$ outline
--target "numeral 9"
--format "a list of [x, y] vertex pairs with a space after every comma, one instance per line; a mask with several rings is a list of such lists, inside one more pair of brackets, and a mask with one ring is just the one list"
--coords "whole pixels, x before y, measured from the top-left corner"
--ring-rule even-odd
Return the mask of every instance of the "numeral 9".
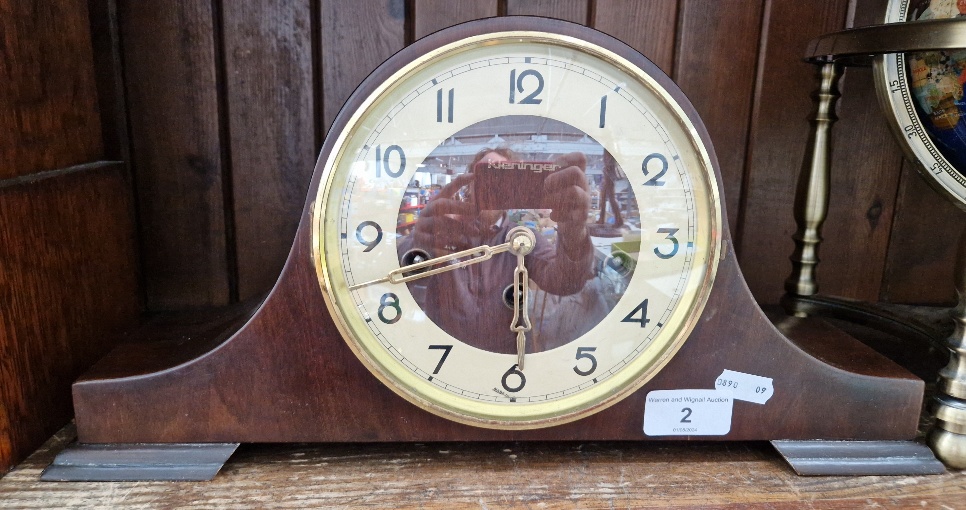
[[[355, 233], [357, 241], [367, 247], [362, 251], [369, 252], [381, 241], [383, 234], [381, 227], [375, 221], [363, 221], [357, 228]], [[365, 239], [363, 236], [363, 229], [367, 227], [374, 227], [376, 231], [376, 235], [374, 239], [370, 241]]]

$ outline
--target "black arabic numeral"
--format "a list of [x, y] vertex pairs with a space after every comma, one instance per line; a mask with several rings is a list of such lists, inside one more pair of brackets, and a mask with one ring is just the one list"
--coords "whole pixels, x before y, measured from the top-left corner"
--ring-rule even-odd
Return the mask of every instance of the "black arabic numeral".
[[659, 233], [667, 234], [666, 239], [671, 241], [672, 247], [669, 253], [662, 253], [657, 246], [653, 250], [656, 256], [662, 259], [670, 259], [679, 251], [679, 242], [673, 235], [680, 229], [674, 228], [660, 228], [656, 231]]
[[[406, 158], [403, 149], [397, 145], [391, 145], [385, 149], [385, 153], [381, 153], [381, 146], [376, 146], [376, 176], [381, 177], [382, 170], [385, 170], [386, 174], [394, 178], [400, 177], [406, 169]], [[397, 170], [393, 171], [391, 165], [391, 155], [397, 152], [399, 160], [399, 166]]]
[[[455, 89], [449, 89], [448, 94], [447, 119], [447, 123], [454, 123], [454, 118], [453, 112], [454, 106], [454, 97]], [[437, 122], [442, 123], [443, 121], [443, 90], [439, 89], [437, 92]]]
[[[520, 391], [526, 385], [526, 378], [522, 372], [517, 369], [518, 365], [514, 364], [508, 371], [504, 373], [501, 381], [503, 388], [507, 391], [512, 393]], [[519, 376], [519, 385], [511, 388], [508, 383], [508, 378], [513, 375]]]
[[642, 170], [645, 176], [646, 176], [650, 173], [648, 169], [649, 163], [656, 158], [661, 164], [661, 168], [659, 172], [644, 183], [645, 186], [664, 186], [667, 182], [660, 180], [668, 170], [668, 163], [666, 158], [659, 153], [652, 153], [643, 160], [642, 166]]
[[[641, 304], [634, 308], [621, 322], [638, 322], [642, 328], [651, 321], [647, 317], [648, 299], [644, 299]], [[640, 318], [634, 316], [640, 312]]]
[[442, 350], [444, 351], [437, 365], [432, 373], [433, 375], [438, 374], [444, 363], [451, 351], [454, 345], [431, 345], [427, 347], [432, 350]]
[[[380, 226], [375, 221], [363, 221], [357, 228], [355, 234], [358, 241], [366, 247], [362, 252], [369, 252], [380, 242], [383, 236], [383, 232]], [[376, 235], [374, 239], [370, 241], [366, 240], [363, 236], [363, 229], [367, 227], [374, 227], [376, 231]]]
[[692, 413], [692, 409], [686, 407], [681, 410], [682, 413], [685, 413], [681, 420], [680, 419], [680, 423], [691, 423], [690, 417]]
[[[393, 324], [399, 321], [402, 315], [402, 313], [398, 297], [393, 293], [385, 293], [380, 300], [380, 306], [378, 310], [378, 316], [381, 321], [387, 324]], [[394, 316], [390, 319], [385, 316], [385, 312], [386, 308], [391, 308], [395, 310]]]
[[510, 95], [509, 100], [510, 104], [516, 103], [514, 95], [518, 92], [522, 94], [525, 92], [524, 83], [525, 78], [532, 76], [537, 79], [536, 89], [516, 104], [540, 104], [543, 100], [537, 98], [544, 88], [544, 77], [537, 71], [532, 69], [524, 70], [518, 76], [514, 68], [510, 74]]
[[604, 128], [605, 126], [606, 111], [607, 95], [601, 97], [600, 104], [599, 124], [599, 128]]
[[597, 367], [597, 360], [591, 353], [595, 352], [597, 347], [579, 347], [577, 350], [575, 359], [578, 360], [585, 358], [590, 360], [591, 366], [586, 370], [582, 370], [575, 366], [573, 368], [574, 372], [582, 376], [587, 376], [593, 373]]

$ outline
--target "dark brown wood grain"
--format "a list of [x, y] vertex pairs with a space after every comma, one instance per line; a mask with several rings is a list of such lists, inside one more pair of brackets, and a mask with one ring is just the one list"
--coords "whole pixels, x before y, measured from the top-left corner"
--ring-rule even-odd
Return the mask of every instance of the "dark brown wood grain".
[[903, 166], [897, 201], [895, 217], [883, 278], [881, 299], [892, 302], [951, 305], [956, 302], [956, 297], [953, 277], [955, 264], [956, 240], [966, 226], [966, 213], [958, 209], [950, 202], [941, 198], [916, 171], [913, 164], [907, 161]]
[[415, 37], [419, 38], [441, 29], [463, 22], [486, 17], [496, 16], [498, 12], [498, 0], [414, 0], [413, 24]]
[[550, 17], [587, 25], [588, 11], [590, 0], [507, 0], [506, 15], [524, 15]]
[[594, 10], [595, 19], [591, 20], [591, 26], [619, 39], [634, 48], [660, 67], [666, 74], [673, 74], [678, 5], [677, 0], [658, 0], [643, 2], [632, 0], [597, 0]]
[[[831, 187], [835, 192], [830, 202], [828, 219], [822, 233], [824, 239], [819, 256], [829, 262], [818, 265], [819, 292], [869, 301], [877, 301], [890, 237], [902, 155], [878, 105], [873, 74], [869, 68], [851, 68], [839, 83], [842, 94], [838, 107], [839, 120], [833, 128], [832, 180]], [[885, 4], [884, 0], [863, 0], [857, 2], [852, 25], [859, 26], [874, 24], [880, 21]]]
[[[308, 2], [315, 29], [311, 62], [305, 62], [305, 25], [260, 1], [244, 0], [224, 5], [222, 17], [213, 16], [208, 3], [142, 6], [126, 0], [119, 4], [125, 31], [121, 47], [128, 65], [124, 86], [128, 87], [149, 306], [153, 309], [175, 309], [227, 302], [235, 278], [239, 297], [251, 296], [271, 283], [292, 240], [283, 235], [295, 223], [295, 188], [306, 176], [304, 130], [308, 112], [292, 113], [283, 96], [322, 117], [315, 127], [317, 143], [354, 87], [385, 58], [402, 48], [406, 41], [463, 21], [501, 14], [534, 14], [587, 23], [638, 48], [678, 81], [709, 126], [721, 161], [727, 209], [742, 264], [748, 269], [751, 287], [761, 302], [776, 303], [788, 274], [794, 224], [790, 210], [805, 145], [815, 74], [800, 58], [807, 40], [824, 32], [876, 21], [885, 0], [861, 0], [851, 10], [846, 0], [754, 2], [587, 0], [494, 1], [382, 0]], [[834, 183], [818, 274], [823, 292], [865, 299], [887, 294], [905, 301], [941, 301], [935, 286], [890, 281], [903, 273], [885, 270], [886, 260], [925, 258], [888, 239], [897, 198], [899, 163], [873, 97], [872, 78], [852, 70], [844, 79], [839, 123], [834, 129]], [[224, 35], [225, 84], [217, 85], [216, 31]], [[252, 187], [257, 167], [284, 173], [260, 182], [265, 188]], [[940, 240], [936, 266], [951, 265], [951, 249]], [[881, 286], [908, 286], [901, 294], [880, 292]], [[220, 137], [217, 112], [219, 100], [225, 105]], [[284, 7], [304, 13], [306, 1]], [[938, 222], [957, 222], [955, 213]], [[246, 119], [271, 119], [263, 125]], [[296, 52], [285, 59], [284, 47]]]
[[316, 125], [313, 80], [312, 37], [312, 14], [309, 1], [266, 0], [255, 2], [226, 2], [223, 7], [226, 83], [235, 245], [237, 260], [239, 298], [243, 300], [268, 291], [275, 282], [289, 251], [317, 153], [315, 145]]
[[828, 218], [822, 230], [823, 241], [819, 253], [818, 280], [820, 293], [870, 301], [877, 301], [891, 233], [899, 170], [902, 162], [902, 155], [877, 105], [871, 68], [848, 69], [841, 86], [843, 94], [839, 106], [839, 120], [833, 128], [833, 144], [831, 186], [836, 192], [830, 201]]
[[[764, 22], [767, 27], [762, 33], [762, 45], [758, 71], [762, 78], [757, 86], [753, 104], [749, 145], [745, 171], [743, 208], [739, 213], [739, 224], [735, 226], [737, 250], [750, 288], [760, 303], [776, 303], [783, 293], [783, 283], [790, 273], [791, 266], [787, 259], [794, 249], [791, 237], [796, 227], [791, 209], [810, 127], [807, 120], [814, 107], [811, 96], [818, 83], [814, 67], [801, 61], [806, 42], [819, 35], [844, 28], [849, 3], [844, 0], [824, 0], [812, 2], [779, 1], [771, 3]], [[819, 272], [829, 271], [836, 261], [830, 260], [819, 266]]]
[[342, 2], [335, 0], [322, 1], [320, 25], [323, 53], [321, 57], [324, 117], [324, 129], [328, 128], [350, 94], [367, 75], [386, 59], [405, 45], [405, 4], [403, 0], [362, 0], [350, 2]]
[[137, 187], [142, 258], [148, 307], [155, 310], [178, 309], [228, 303], [229, 282], [223, 185], [223, 152], [226, 141], [220, 136], [215, 29], [212, 2], [201, 0], [182, 2], [145, 2], [126, 0], [118, 3], [129, 110], [133, 168]]
[[88, 165], [46, 174], [36, 181], [11, 184], [0, 181], [0, 371], [0, 474], [26, 456], [72, 417], [69, 387], [73, 380], [113, 346], [111, 333], [133, 323], [140, 309], [138, 291], [135, 234], [130, 183], [121, 163]]
[[104, 151], [103, 159], [130, 162], [129, 130], [121, 53], [121, 47], [116, 0], [89, 0], [88, 5], [90, 16], [90, 36], [92, 40], [98, 104], [100, 114]]
[[0, 179], [4, 179], [57, 169], [101, 159], [102, 155], [101, 123], [98, 109], [89, 21], [86, 0], [68, 0], [63, 2], [3, 2], [0, 6], [0, 78]]
[[752, 100], [754, 94], [762, 8], [760, 4], [746, 3], [740, 9], [712, 0], [684, 0], [681, 4], [681, 20], [674, 79], [689, 98], [708, 128], [720, 163], [726, 208], [730, 225], [735, 228], [739, 212]]
[[[854, 339], [813, 319], [790, 321], [787, 338], [776, 329], [756, 305], [742, 278], [727, 229], [722, 233], [724, 245], [714, 287], [701, 319], [678, 354], [649, 383], [611, 407], [575, 422], [542, 429], [508, 432], [461, 425], [421, 410], [392, 392], [359, 363], [329, 318], [312, 259], [311, 207], [305, 206], [295, 244], [278, 286], [244, 326], [221, 343], [210, 341], [223, 335], [201, 335], [209, 344], [189, 361], [184, 360], [185, 346], [128, 345], [103, 360], [73, 386], [78, 434], [81, 442], [197, 442], [528, 440], [644, 440], [641, 428], [646, 394], [655, 389], [710, 388], [724, 368], [774, 379], [776, 392], [766, 405], [737, 402], [729, 434], [704, 439], [912, 439], [916, 434], [924, 382]], [[574, 25], [507, 17], [488, 23], [491, 30], [516, 30], [534, 26], [573, 36], [578, 35], [607, 48], [649, 71], [679, 101], [685, 96], [655, 67], [624, 45]], [[345, 126], [351, 113], [376, 86], [418, 54], [483, 28], [479, 25], [465, 26], [418, 41], [372, 74], [333, 123], [336, 133]], [[682, 106], [706, 144], [710, 139], [692, 107]], [[336, 143], [330, 136], [319, 158], [323, 165]], [[319, 187], [321, 165], [314, 174], [310, 195]], [[681, 435], [659, 439], [689, 439]]]

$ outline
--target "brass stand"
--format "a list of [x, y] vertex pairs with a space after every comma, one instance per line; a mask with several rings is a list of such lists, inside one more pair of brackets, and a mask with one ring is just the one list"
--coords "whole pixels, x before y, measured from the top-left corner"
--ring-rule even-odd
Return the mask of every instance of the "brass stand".
[[929, 444], [945, 463], [951, 467], [966, 468], [966, 229], [960, 239], [955, 278], [958, 300], [958, 304], [951, 313], [955, 324], [955, 331], [945, 340], [951, 352], [949, 364], [940, 371], [939, 395], [935, 398], [930, 409], [936, 418], [936, 423], [928, 438]]
[[[792, 236], [796, 246], [791, 258], [793, 268], [791, 276], [785, 282], [785, 292], [797, 296], [814, 296], [818, 289], [815, 270], [818, 263], [818, 249], [821, 241], [820, 232], [828, 211], [831, 152], [831, 128], [836, 120], [835, 107], [840, 96], [837, 86], [841, 73], [841, 67], [833, 61], [820, 66], [820, 88], [813, 96], [816, 102], [816, 110], [810, 120], [813, 128], [807, 144], [806, 155], [798, 185], [798, 191], [794, 206], [794, 214], [799, 230]], [[807, 314], [799, 309], [789, 310], [794, 316], [803, 317]]]
[[947, 328], [937, 328], [921, 322], [914, 314], [897, 313], [894, 308], [873, 303], [857, 303], [842, 299], [818, 295], [816, 276], [821, 227], [828, 211], [831, 151], [830, 140], [831, 128], [836, 119], [834, 109], [839, 95], [837, 84], [843, 66], [869, 65], [883, 54], [961, 48], [966, 40], [966, 23], [961, 20], [938, 20], [866, 27], [826, 35], [811, 41], [805, 60], [820, 67], [820, 86], [814, 96], [816, 107], [794, 208], [798, 229], [794, 237], [796, 247], [791, 257], [793, 271], [785, 283], [786, 295], [781, 302], [789, 313], [797, 316], [822, 315], [855, 321], [915, 340], [928, 342], [949, 351], [950, 362], [939, 374], [938, 394], [929, 409], [937, 421], [927, 440], [936, 454], [948, 467], [966, 469], [966, 229], [961, 239], [955, 281], [960, 303], [951, 312], [956, 327], [950, 336]]

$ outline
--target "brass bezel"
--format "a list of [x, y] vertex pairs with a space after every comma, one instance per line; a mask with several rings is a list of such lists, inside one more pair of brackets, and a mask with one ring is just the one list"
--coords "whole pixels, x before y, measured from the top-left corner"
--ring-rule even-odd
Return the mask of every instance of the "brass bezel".
[[[647, 73], [615, 52], [572, 36], [540, 31], [498, 31], [464, 38], [426, 52], [405, 65], [373, 90], [353, 113], [337, 138], [323, 168], [317, 197], [312, 207], [312, 254], [324, 299], [333, 320], [352, 351], [373, 374], [393, 391], [424, 410], [460, 423], [494, 429], [531, 429], [551, 426], [574, 421], [609, 407], [639, 389], [668, 363], [694, 329], [708, 300], [717, 270], [721, 252], [722, 228], [721, 198], [714, 166], [709, 153], [692, 121], [669, 92]], [[400, 364], [379, 345], [356, 338], [352, 329], [365, 330], [362, 318], [344, 315], [338, 303], [340, 293], [348, 294], [346, 282], [339, 277], [335, 288], [325, 259], [326, 243], [323, 227], [336, 170], [341, 162], [349, 135], [372, 106], [407, 77], [436, 59], [481, 45], [496, 44], [504, 41], [518, 43], [522, 41], [567, 47], [589, 54], [617, 67], [652, 91], [672, 113], [690, 142], [689, 148], [694, 151], [702, 169], [690, 175], [701, 178], [708, 191], [708, 245], [703, 274], [691, 276], [702, 278], [691, 296], [682, 297], [682, 303], [690, 302], [684, 317], [656, 354], [646, 357], [642, 354], [608, 380], [566, 398], [537, 404], [511, 405], [470, 401], [428, 383]], [[494, 409], [515, 410], [518, 414], [494, 412]], [[521, 418], [519, 411], [529, 411]]]

